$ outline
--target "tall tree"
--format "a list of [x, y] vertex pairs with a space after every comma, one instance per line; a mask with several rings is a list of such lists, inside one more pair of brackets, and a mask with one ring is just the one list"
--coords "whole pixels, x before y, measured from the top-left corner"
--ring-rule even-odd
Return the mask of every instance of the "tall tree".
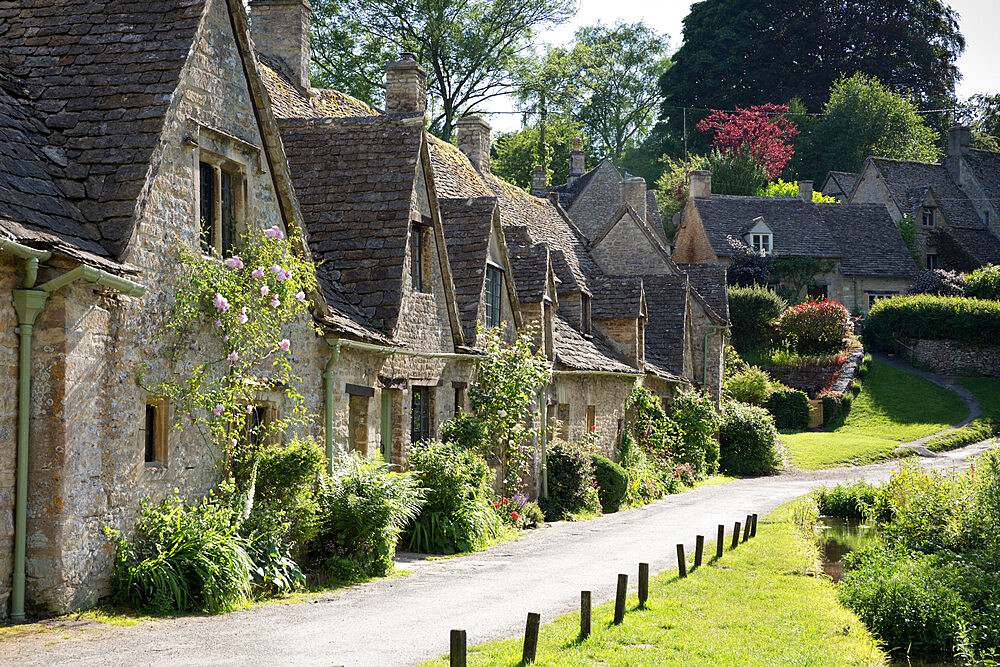
[[992, 150], [1000, 150], [1000, 94], [991, 95], [987, 94], [976, 94], [964, 101], [960, 106], [957, 120], [971, 127], [973, 131], [973, 145], [977, 147]]
[[794, 149], [789, 140], [799, 133], [797, 125], [782, 115], [790, 110], [784, 105], [765, 104], [744, 109], [737, 108], [735, 112], [716, 111], [696, 125], [700, 132], [715, 131], [711, 146], [725, 155], [742, 152], [746, 152], [762, 166], [768, 178], [776, 178], [794, 153]]
[[[525, 189], [530, 189], [532, 173], [536, 164], [540, 164], [538, 157], [538, 147], [541, 142], [541, 123], [539, 122], [516, 131], [499, 134], [493, 142], [491, 171], [496, 175]], [[548, 147], [549, 162], [548, 173], [550, 184], [561, 184], [567, 181], [569, 155], [572, 141], [569, 123], [564, 115], [552, 114], [546, 124], [546, 143]], [[578, 128], [573, 128], [572, 136], [584, 140], [583, 147], [587, 152], [586, 136], [582, 136]]]
[[[922, 109], [951, 107], [959, 74], [955, 61], [964, 49], [964, 40], [958, 29], [958, 15], [942, 0], [741, 0], [706, 0], [695, 4], [684, 21], [683, 44], [674, 55], [672, 65], [659, 81], [664, 100], [660, 114], [665, 123], [659, 129], [665, 148], [678, 155], [683, 146], [682, 124], [685, 114], [680, 107], [722, 109], [800, 98], [810, 112], [820, 110], [830, 87], [841, 75], [861, 72], [878, 78], [891, 90], [908, 95]], [[704, 138], [688, 135], [691, 151], [704, 151]], [[705, 112], [687, 111], [688, 131]]]
[[528, 49], [535, 32], [542, 27], [563, 22], [575, 12], [575, 0], [314, 0], [314, 52], [318, 81], [325, 85], [349, 91], [368, 92], [365, 101], [380, 102], [374, 96], [380, 85], [383, 64], [400, 51], [413, 52], [429, 73], [428, 89], [431, 96], [431, 129], [445, 139], [450, 139], [455, 122], [460, 116], [476, 111], [484, 102], [511, 92], [510, 75]]

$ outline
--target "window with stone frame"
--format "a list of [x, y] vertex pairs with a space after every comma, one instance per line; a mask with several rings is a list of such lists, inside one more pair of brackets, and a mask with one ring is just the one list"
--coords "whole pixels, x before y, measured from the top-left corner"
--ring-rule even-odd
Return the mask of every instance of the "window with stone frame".
[[432, 396], [433, 388], [428, 386], [411, 386], [411, 443], [416, 443], [428, 440], [431, 436], [431, 426]]
[[926, 270], [935, 270], [939, 268], [939, 255], [930, 253], [925, 256]]
[[148, 397], [144, 403], [143, 426], [140, 434], [144, 453], [144, 461], [147, 465], [167, 467], [167, 447], [169, 430], [167, 419], [167, 404], [166, 399], [155, 397]]
[[410, 239], [410, 264], [411, 286], [414, 291], [423, 292], [430, 291], [426, 278], [426, 259], [427, 225], [420, 221], [412, 221], [411, 226]]
[[368, 426], [369, 396], [355, 393], [349, 395], [348, 427], [349, 449], [367, 457], [369, 452]]
[[590, 335], [592, 331], [592, 319], [591, 298], [589, 295], [581, 293], [581, 332], [586, 335]]
[[467, 389], [465, 384], [458, 384], [453, 384], [454, 390], [454, 411], [455, 417], [466, 410], [466, 401]]
[[252, 452], [274, 443], [276, 435], [274, 431], [276, 409], [273, 403], [258, 400], [248, 412], [248, 417], [243, 430], [243, 436], [244, 442]]
[[570, 408], [569, 404], [560, 403], [562, 404], [558, 404], [557, 411], [558, 428], [559, 438], [568, 442], [569, 436], [569, 430]]
[[935, 227], [935, 209], [932, 207], [923, 207], [921, 214], [921, 223], [923, 227]]
[[486, 269], [485, 284], [485, 323], [488, 328], [498, 327], [501, 323], [502, 303], [503, 269], [493, 264], [488, 264]]
[[754, 253], [758, 253], [771, 254], [773, 249], [773, 235], [765, 233], [755, 233], [751, 235], [751, 248]]
[[893, 291], [872, 291], [867, 293], [869, 310], [878, 300], [894, 297], [899, 295], [899, 292]]
[[588, 433], [596, 429], [596, 406], [592, 405], [588, 405], [586, 409], [586, 427]]
[[245, 218], [245, 178], [242, 166], [203, 152], [199, 165], [199, 241], [202, 252], [223, 257], [232, 256], [234, 249], [234, 245], [239, 233], [238, 229], [239, 221]]

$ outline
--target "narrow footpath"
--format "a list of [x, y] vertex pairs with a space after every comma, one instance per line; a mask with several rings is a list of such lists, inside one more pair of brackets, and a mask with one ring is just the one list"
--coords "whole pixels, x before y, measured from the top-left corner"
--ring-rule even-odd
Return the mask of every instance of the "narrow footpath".
[[[653, 572], [676, 568], [675, 544], [684, 543], [691, 550], [699, 533], [713, 540], [719, 523], [731, 526], [753, 512], [762, 515], [816, 487], [854, 479], [885, 480], [897, 462], [861, 467], [791, 473], [697, 488], [641, 508], [578, 523], [559, 523], [486, 551], [455, 558], [423, 562], [408, 576], [373, 582], [318, 596], [307, 603], [273, 604], [223, 615], [171, 618], [125, 628], [63, 619], [54, 624], [53, 630], [9, 639], [0, 644], [0, 664], [35, 665], [259, 665], [290, 664], [364, 666], [409, 665], [447, 653], [450, 629], [466, 629], [470, 645], [521, 633], [528, 612], [540, 612], [543, 623], [578, 606], [579, 590], [592, 590], [595, 604], [613, 598], [617, 573], [629, 573], [632, 581], [639, 562], [649, 562]], [[994, 444], [990, 441], [919, 461], [926, 467], [944, 469], [963, 464]]]

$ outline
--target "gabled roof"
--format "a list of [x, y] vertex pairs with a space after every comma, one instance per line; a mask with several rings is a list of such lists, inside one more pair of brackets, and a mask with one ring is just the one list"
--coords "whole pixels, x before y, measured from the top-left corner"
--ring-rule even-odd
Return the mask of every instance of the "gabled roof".
[[544, 244], [536, 244], [534, 246], [512, 249], [510, 255], [518, 299], [522, 303], [538, 303], [544, 300], [546, 293], [546, 287], [548, 271], [550, 267], [548, 247]]
[[840, 269], [844, 275], [880, 275], [902, 277], [913, 277], [916, 267], [893, 220], [884, 206], [880, 204], [849, 204], [823, 203], [815, 204], [828, 228], [842, 249]]
[[641, 277], [601, 277], [592, 281], [591, 287], [593, 291], [591, 308], [592, 318], [597, 319], [638, 318], [645, 315], [645, 308], [643, 282]]
[[917, 212], [927, 188], [931, 189], [950, 227], [973, 229], [984, 229], [981, 219], [969, 199], [954, 181], [945, 166], [939, 163], [929, 163], [872, 157], [867, 159], [879, 171], [892, 199], [903, 215], [918, 218]]
[[856, 173], [839, 171], [829, 171], [820, 189], [824, 193], [828, 190], [827, 186], [832, 182], [836, 190], [840, 192], [845, 198], [850, 196], [855, 186], [860, 178], [860, 174]]
[[963, 157], [978, 182], [984, 191], [984, 193], [995, 209], [1000, 209], [1000, 153], [992, 151], [973, 149], [967, 149]]
[[560, 205], [567, 210], [571, 208], [576, 199], [590, 183], [598, 169], [606, 162], [610, 164], [609, 159], [605, 158], [593, 168], [575, 179], [572, 183], [555, 186], [549, 188], [549, 192], [557, 193]]
[[633, 208], [627, 204], [622, 204], [612, 215], [604, 227], [588, 245], [592, 248], [598, 246], [611, 231], [626, 218], [630, 219], [637, 228], [643, 233], [650, 245], [663, 258], [665, 266], [673, 270], [675, 266], [670, 256], [670, 252], [661, 234], [657, 234], [647, 221], [641, 219]]
[[980, 265], [993, 264], [1000, 264], [1000, 240], [990, 231], [985, 228], [979, 229], [950, 228], [945, 232], [967, 253]]
[[686, 322], [687, 315], [688, 279], [686, 275], [675, 276], [648, 276], [643, 278], [644, 284], [647, 315], [647, 325], [645, 339], [646, 358], [649, 362], [677, 375], [684, 375], [683, 360]]
[[91, 238], [100, 239], [104, 248], [115, 256], [121, 252], [132, 235], [137, 218], [136, 209], [177, 83], [202, 19], [205, 3], [201, 0], [91, 0], [87, 2], [55, 2], [51, 0], [22, 0], [5, 6], [0, 42], [0, 59], [23, 80], [31, 95], [32, 111], [52, 134], [48, 137], [52, 158], [65, 169], [59, 185], [64, 194], [76, 203]]
[[423, 138], [423, 126], [380, 117], [339, 119], [288, 119], [280, 121], [282, 138], [288, 158], [294, 185], [308, 232], [310, 246], [317, 265], [317, 276], [330, 305], [347, 313], [362, 314], [359, 325], [384, 335], [392, 335], [399, 312], [412, 196]]
[[271, 101], [272, 110], [276, 118], [326, 118], [333, 117], [342, 118], [379, 115], [381, 112], [373, 107], [342, 92], [330, 89], [312, 89], [313, 96], [307, 97], [298, 91], [282, 72], [280, 67], [261, 54], [256, 54], [262, 79], [268, 91]]
[[676, 266], [689, 277], [691, 285], [697, 293], [701, 295], [714, 312], [723, 320], [729, 321], [727, 277], [727, 267], [725, 263], [717, 262], [715, 263], [681, 263]]
[[642, 372], [621, 360], [616, 353], [597, 336], [585, 337], [557, 313], [554, 318], [554, 346], [557, 363], [571, 370], [580, 370], [604, 372], [619, 372], [640, 374]]
[[720, 195], [713, 195], [709, 197], [696, 197], [693, 201], [716, 256], [732, 256], [733, 252], [727, 240], [728, 235], [741, 238], [748, 225], [752, 227], [755, 218], [763, 217], [765, 223], [773, 232], [773, 251], [776, 256], [796, 256], [834, 258], [840, 256], [841, 250], [823, 222], [814, 204], [805, 202], [800, 197], [751, 197]]

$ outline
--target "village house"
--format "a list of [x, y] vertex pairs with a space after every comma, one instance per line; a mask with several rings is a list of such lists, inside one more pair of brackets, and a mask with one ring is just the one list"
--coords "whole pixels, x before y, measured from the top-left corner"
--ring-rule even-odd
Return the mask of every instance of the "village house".
[[1000, 264], [1000, 153], [970, 148], [970, 128], [954, 127], [949, 130], [947, 154], [939, 164], [873, 157], [867, 159], [846, 200], [854, 203], [877, 203], [884, 206], [895, 222], [907, 217], [913, 225], [922, 268], [968, 271], [987, 264]]
[[820, 189], [821, 194], [826, 196], [835, 198], [840, 202], [847, 202], [853, 189], [859, 178], [859, 174], [855, 173], [839, 171], [829, 171]]
[[877, 299], [904, 293], [911, 284], [916, 267], [892, 219], [881, 205], [865, 204], [812, 203], [812, 181], [799, 181], [799, 197], [747, 197], [712, 194], [711, 172], [695, 171], [690, 174], [689, 196], [682, 212], [673, 254], [674, 260], [682, 263], [719, 264], [728, 266], [736, 252], [730, 242], [731, 237], [755, 252], [762, 252], [775, 258], [803, 258], [815, 266], [816, 272], [797, 296], [803, 298], [836, 300], [856, 314], [864, 314]]
[[[539, 491], [546, 440], [597, 432], [601, 449], [613, 456], [632, 386], [640, 381], [667, 402], [678, 388], [696, 384], [719, 396], [726, 322], [724, 272], [700, 265], [680, 271], [658, 241], [647, 248], [667, 269], [618, 271], [609, 245], [583, 234], [560, 203], [531, 195], [491, 175], [489, 125], [475, 117], [459, 121], [457, 148], [425, 131], [426, 73], [408, 54], [386, 66], [386, 109], [382, 112], [337, 91], [312, 89], [309, 80], [309, 4], [303, 0], [253, 0], [253, 29], [239, 0], [179, 0], [155, 3], [96, 0], [82, 7], [30, 0], [0, 10], [0, 346], [9, 366], [0, 387], [0, 609], [16, 617], [64, 611], [91, 603], [107, 591], [114, 547], [104, 528], [130, 532], [143, 498], [161, 498], [175, 489], [194, 498], [218, 484], [217, 456], [189, 429], [168, 428], [179, 415], [148, 388], [176, 372], [157, 341], [175, 294], [180, 249], [222, 256], [246, 229], [280, 227], [315, 268], [319, 289], [308, 296], [313, 318], [290, 327], [291, 361], [310, 420], [299, 431], [322, 442], [330, 459], [352, 450], [405, 467], [410, 444], [439, 435], [440, 426], [466, 405], [479, 351], [479, 327], [502, 326], [510, 337], [530, 326], [552, 365], [552, 381], [538, 398], [545, 437], [536, 449], [531, 490]], [[277, 419], [289, 409], [285, 395], [270, 382], [264, 369], [254, 410], [261, 420]], [[619, 221], [657, 227], [629, 204]]]

